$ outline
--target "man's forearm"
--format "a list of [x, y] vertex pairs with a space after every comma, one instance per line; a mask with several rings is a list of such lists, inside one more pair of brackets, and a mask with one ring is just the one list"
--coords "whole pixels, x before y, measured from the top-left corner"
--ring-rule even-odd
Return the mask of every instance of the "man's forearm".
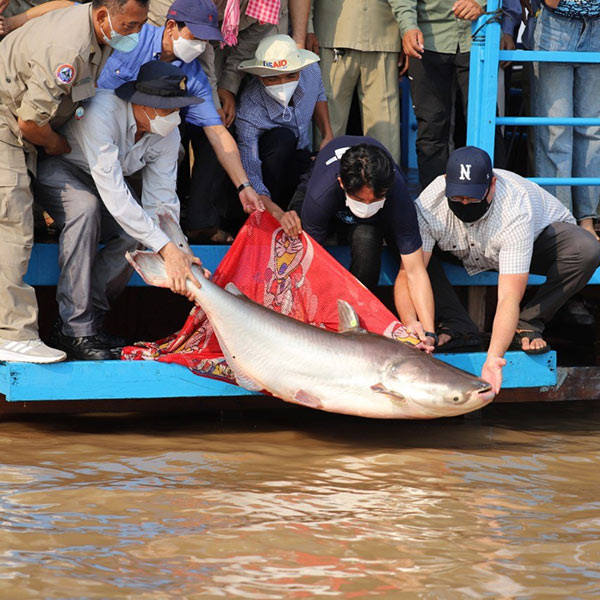
[[328, 109], [327, 101], [320, 101], [316, 103], [313, 115], [315, 121], [323, 139], [329, 138], [333, 138], [333, 132], [331, 126]]
[[488, 351], [488, 357], [503, 357], [515, 335], [520, 311], [519, 303], [509, 296], [498, 303], [492, 329], [491, 339]]
[[410, 325], [419, 319], [409, 291], [407, 274], [405, 269], [401, 267], [394, 284], [394, 298], [395, 306], [399, 316], [400, 321], [405, 325]]
[[221, 125], [205, 127], [204, 130], [211, 145], [214, 150], [219, 162], [230, 178], [236, 188], [241, 184], [249, 180], [249, 179], [243, 167], [238, 147], [235, 141], [227, 129]]
[[425, 268], [413, 273], [407, 271], [408, 287], [419, 320], [426, 331], [435, 332], [434, 306], [434, 299], [430, 281]]
[[34, 121], [24, 121], [19, 118], [18, 120], [18, 124], [24, 138], [31, 143], [37, 146], [46, 147], [52, 145], [60, 136], [53, 130], [49, 124], [38, 126]]
[[304, 44], [306, 37], [311, 1], [309, 0], [289, 0], [289, 11], [292, 29], [292, 36], [294, 40], [300, 47], [304, 48]]

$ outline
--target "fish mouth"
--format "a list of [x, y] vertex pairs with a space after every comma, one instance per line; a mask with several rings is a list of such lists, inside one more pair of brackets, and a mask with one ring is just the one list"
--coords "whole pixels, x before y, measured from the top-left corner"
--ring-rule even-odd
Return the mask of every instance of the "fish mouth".
[[482, 407], [488, 404], [494, 399], [495, 395], [491, 385], [486, 383], [485, 386], [475, 391], [470, 394], [470, 400], [480, 405], [479, 407]]

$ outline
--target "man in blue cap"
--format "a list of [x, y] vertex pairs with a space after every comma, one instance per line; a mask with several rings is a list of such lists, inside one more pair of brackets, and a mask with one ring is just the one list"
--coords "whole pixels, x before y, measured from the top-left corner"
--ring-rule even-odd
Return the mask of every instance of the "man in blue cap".
[[[438, 176], [421, 194], [416, 203], [425, 261], [428, 266], [434, 293], [440, 347], [449, 349], [451, 341], [468, 333], [479, 334], [478, 329], [458, 299], [439, 265], [430, 260], [434, 246], [458, 259], [471, 275], [487, 270], [499, 271], [498, 300], [489, 347], [481, 375], [499, 393], [502, 381], [502, 367], [507, 363], [503, 357], [511, 345], [533, 355], [550, 350], [542, 335], [546, 324], [566, 301], [584, 287], [600, 263], [600, 244], [590, 233], [577, 226], [574, 217], [557, 199], [536, 184], [508, 171], [493, 168], [489, 155], [479, 148], [469, 146], [453, 151], [448, 160], [445, 175]], [[521, 310], [520, 306], [530, 273], [544, 275], [546, 280]]]
[[[168, 10], [166, 23], [162, 28], [147, 24], [141, 29], [139, 46], [130, 53], [113, 52], [107, 63], [97, 83], [100, 88], [114, 89], [121, 84], [134, 78], [141, 64], [154, 59], [172, 63], [182, 69], [187, 76], [190, 93], [205, 100], [201, 105], [192, 106], [182, 111], [182, 116], [186, 126], [186, 132], [192, 142], [204, 132], [220, 163], [237, 189], [242, 207], [248, 213], [263, 206], [243, 167], [236, 142], [224, 125], [214, 105], [212, 90], [206, 75], [196, 58], [204, 51], [207, 41], [222, 41], [222, 35], [218, 25], [217, 10], [212, 0], [175, 0]], [[202, 227], [212, 230], [213, 241], [233, 241], [222, 237], [223, 233], [218, 230], [218, 215], [210, 203], [207, 207], [200, 200], [188, 208], [188, 232]], [[194, 171], [200, 170], [200, 177], [205, 178], [211, 175], [201, 171], [203, 165], [194, 163]], [[210, 214], [195, 214], [206, 211]], [[192, 177], [198, 177], [199, 173], [194, 173]]]
[[[57, 291], [60, 319], [52, 331], [52, 343], [67, 353], [68, 357], [80, 360], [106, 360], [116, 355], [111, 349], [124, 343], [102, 331], [103, 320], [112, 300], [123, 290], [132, 272], [124, 255], [141, 245], [160, 253], [165, 261], [172, 291], [185, 295], [187, 278], [194, 279], [190, 269], [191, 263], [198, 261], [183, 253], [158, 227], [156, 215], [159, 210], [179, 219], [179, 201], [176, 194], [177, 163], [180, 141], [179, 126], [179, 109], [200, 104], [203, 100], [188, 93], [186, 75], [172, 64], [152, 60], [140, 68], [137, 79], [119, 86], [115, 91], [100, 90], [86, 107], [82, 118], [69, 121], [61, 131], [72, 149], [70, 153], [39, 161], [36, 197], [60, 228], [59, 249], [60, 274]], [[143, 189], [140, 203], [124, 178], [140, 170], [142, 175]], [[97, 246], [101, 240], [106, 244], [100, 251]]]

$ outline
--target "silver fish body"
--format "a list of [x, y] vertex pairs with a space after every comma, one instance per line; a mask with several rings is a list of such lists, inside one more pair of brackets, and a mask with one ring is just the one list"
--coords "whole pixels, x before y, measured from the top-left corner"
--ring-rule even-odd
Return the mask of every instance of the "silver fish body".
[[[206, 313], [212, 325], [226, 359], [233, 371], [240, 386], [255, 391], [265, 390], [283, 400], [327, 411], [376, 418], [431, 418], [464, 414], [488, 404], [494, 396], [490, 385], [481, 379], [446, 364], [406, 344], [385, 337], [359, 330], [354, 310], [345, 303], [339, 303], [341, 329], [347, 329], [344, 333], [333, 332], [306, 324], [271, 310], [246, 298], [234, 289], [234, 294], [204, 278], [199, 268], [193, 267], [197, 279], [202, 283], [200, 288], [188, 280], [188, 288]], [[153, 253], [138, 252], [128, 258], [148, 284], [165, 286], [166, 273], [162, 259]]]

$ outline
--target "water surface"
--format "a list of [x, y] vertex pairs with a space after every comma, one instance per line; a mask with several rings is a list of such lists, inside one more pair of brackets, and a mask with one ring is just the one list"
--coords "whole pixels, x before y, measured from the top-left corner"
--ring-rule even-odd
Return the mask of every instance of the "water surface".
[[0, 422], [0, 598], [133, 598], [140, 599], [185, 598], [268, 599], [293, 598], [591, 598], [600, 595], [599, 405], [493, 405], [479, 417], [421, 422], [363, 420], [296, 409], [282, 414], [261, 413], [238, 416], [199, 415], [174, 417], [104, 416], [60, 417]]

